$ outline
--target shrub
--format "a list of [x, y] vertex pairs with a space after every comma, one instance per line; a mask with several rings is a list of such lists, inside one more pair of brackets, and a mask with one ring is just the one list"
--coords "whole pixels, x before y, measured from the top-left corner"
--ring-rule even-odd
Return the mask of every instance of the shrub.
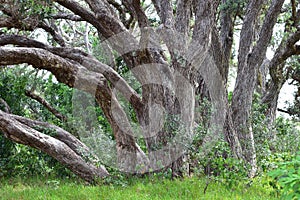
[[300, 199], [300, 151], [289, 161], [283, 162], [279, 164], [278, 168], [270, 172], [269, 171], [269, 176], [273, 178], [274, 181], [270, 184], [276, 189], [278, 189], [282, 199], [289, 200]]

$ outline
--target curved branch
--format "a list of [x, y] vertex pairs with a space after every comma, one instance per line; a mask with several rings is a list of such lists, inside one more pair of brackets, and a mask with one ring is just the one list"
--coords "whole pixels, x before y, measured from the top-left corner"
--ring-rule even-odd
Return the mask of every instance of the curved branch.
[[136, 17], [140, 28], [150, 27], [150, 24], [147, 17], [140, 4], [140, 0], [122, 0], [123, 3], [129, 11], [131, 11]]
[[[34, 48], [12, 47], [2, 47], [0, 50], [0, 65], [9, 65], [25, 63], [31, 64], [36, 68], [48, 70], [54, 74], [59, 82], [67, 84], [68, 86], [80, 89], [94, 95], [98, 103], [101, 107], [113, 129], [117, 143], [117, 150], [122, 159], [124, 159], [120, 164], [124, 161], [125, 167], [130, 166], [132, 170], [139, 165], [147, 162], [147, 157], [135, 142], [130, 124], [124, 111], [115, 97], [102, 74], [96, 73], [88, 70], [74, 61], [68, 60], [54, 54], [43, 49]], [[122, 129], [118, 120], [122, 120], [122, 126], [125, 122], [127, 126], [126, 130]], [[113, 111], [111, 110], [113, 105]]]
[[38, 26], [38, 27], [43, 29], [51, 35], [52, 35], [53, 38], [59, 45], [63, 47], [65, 46], [65, 42], [61, 35], [57, 33], [53, 27], [49, 26], [45, 23], [44, 22], [40, 22]]
[[84, 52], [77, 49], [69, 48], [65, 48], [53, 47], [46, 45], [42, 43], [22, 36], [12, 35], [2, 35], [0, 38], [0, 46], [3, 45], [12, 44], [21, 46], [32, 47], [43, 49], [48, 51], [59, 56], [71, 59], [77, 62], [88, 69], [90, 71], [99, 73], [103, 74], [105, 78], [111, 82], [117, 90], [119, 90], [134, 107], [136, 109], [140, 108], [142, 104], [141, 99], [134, 89], [132, 89], [126, 81], [113, 69], [109, 66], [102, 63], [95, 58], [89, 55]]
[[275, 24], [276, 24], [278, 15], [279, 15], [284, 2], [284, 0], [273, 0], [268, 10], [260, 32], [259, 34], [259, 38], [257, 42], [257, 45], [254, 47], [253, 52], [251, 56], [255, 63], [259, 64], [256, 66], [260, 66], [265, 56], [269, 42], [270, 42]]
[[97, 28], [102, 35], [106, 38], [108, 38], [114, 35], [115, 34], [120, 33], [126, 31], [125, 27], [123, 27], [121, 22], [112, 16], [108, 10], [107, 4], [106, 7], [102, 1], [93, 2], [95, 1], [86, 1], [90, 6], [90, 7], [94, 13], [93, 13], [82, 6], [78, 3], [72, 0], [54, 0], [58, 3], [66, 8], [70, 10], [75, 14], [79, 16]]
[[[161, 49], [153, 48], [150, 46], [141, 46], [137, 40], [126, 28], [111, 9], [110, 5], [105, 1], [98, 1], [86, 0], [86, 2], [89, 6], [92, 12], [88, 10], [72, 0], [54, 0], [59, 4], [70, 10], [75, 14], [81, 17], [88, 22], [93, 25], [104, 38], [105, 39], [105, 43], [109, 43], [114, 50], [118, 53], [118, 56], [122, 57], [129, 68], [132, 69], [137, 66], [144, 64], [155, 63], [164, 63], [164, 59], [161, 53]], [[137, 80], [141, 82], [143, 78], [141, 74], [133, 73]]]
[[9, 17], [0, 17], [0, 27], [5, 27], [9, 29], [14, 28], [21, 30], [33, 31], [34, 29], [39, 28], [43, 29], [44, 30], [51, 35], [52, 35], [53, 38], [59, 45], [64, 46], [65, 46], [65, 42], [63, 38], [57, 32], [54, 28], [48, 25], [44, 22], [39, 20], [40, 19], [32, 18], [26, 18], [26, 20], [22, 20], [17, 18]]
[[67, 120], [66, 116], [62, 115], [59, 111], [50, 105], [50, 103], [49, 103], [44, 99], [33, 92], [34, 91], [27, 90], [25, 91], [25, 95], [37, 101], [47, 108], [47, 109], [59, 119], [62, 121], [66, 121]]
[[300, 40], [300, 29], [299, 29], [294, 33], [290, 34], [290, 36], [286, 39], [284, 38], [276, 50], [274, 55], [270, 62], [269, 66], [267, 67], [269, 68], [271, 77], [273, 82], [280, 82], [280, 81], [277, 75], [277, 72], [282, 71], [284, 65], [282, 65], [287, 59], [293, 55], [299, 55], [300, 53], [300, 45], [296, 45], [295, 43]]
[[0, 65], [10, 65], [26, 63], [30, 64], [40, 69], [44, 69], [49, 71], [53, 73], [59, 81], [71, 87], [73, 87], [76, 79], [76, 75], [80, 68], [79, 66], [66, 60], [59, 56], [53, 54], [48, 51], [42, 49], [34, 48], [12, 47], [0, 47]]
[[264, 95], [262, 99], [262, 102], [266, 104], [270, 104], [274, 98], [278, 95], [282, 86], [287, 79], [288, 78], [283, 75], [283, 70], [285, 66], [284, 63], [287, 59], [293, 55], [300, 55], [300, 45], [295, 45], [295, 44], [299, 39], [300, 41], [300, 29], [294, 33], [290, 35], [287, 39], [283, 39], [281, 42], [279, 46], [276, 50], [274, 55], [268, 66], [270, 72], [271, 80], [271, 84], [270, 88]]
[[13, 115], [10, 115], [0, 111], [0, 129], [3, 134], [8, 138], [15, 142], [33, 147], [42, 151], [53, 157], [61, 163], [65, 165], [73, 172], [82, 178], [90, 183], [93, 183], [97, 177], [103, 178], [109, 175], [103, 166], [99, 168], [87, 162], [81, 157], [77, 154], [68, 146], [64, 143], [50, 136], [44, 134], [16, 120]]
[[[38, 131], [44, 131], [47, 129], [53, 130], [56, 133], [51, 137], [53, 137], [64, 143], [70, 147], [76, 153], [81, 156], [85, 156], [91, 153], [88, 147], [73, 135], [72, 134], [57, 126], [46, 122], [38, 121], [23, 117], [16, 115], [9, 115], [12, 117], [16, 120], [23, 124], [24, 124]], [[94, 164], [96, 164], [93, 159], [89, 161]]]

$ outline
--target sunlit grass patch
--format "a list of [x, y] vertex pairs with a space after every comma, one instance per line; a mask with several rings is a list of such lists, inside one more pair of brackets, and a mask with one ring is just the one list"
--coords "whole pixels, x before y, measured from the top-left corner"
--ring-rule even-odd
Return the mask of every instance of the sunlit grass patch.
[[258, 200], [260, 199], [269, 200], [278, 198], [272, 196], [272, 190], [270, 187], [264, 186], [255, 180], [251, 186], [247, 186], [244, 184], [237, 185], [236, 187], [229, 190], [223, 185], [217, 182], [210, 182], [204, 195], [204, 191], [207, 181], [205, 178], [200, 179], [196, 178], [188, 178], [181, 180], [172, 180], [160, 178], [148, 179], [141, 179], [133, 178], [126, 186], [114, 185], [104, 185], [92, 186], [73, 180], [42, 180], [38, 179], [22, 180], [15, 180], [5, 179], [1, 181], [0, 195], [1, 199], [26, 199], [30, 200], [35, 199], [80, 199], [84, 200], [89, 199], [105, 199], [109, 200], [114, 199], [127, 200], [136, 199], [151, 200], [155, 199], [159, 200], [164, 199], [217, 199], [229, 199], [241, 200], [244, 199]]

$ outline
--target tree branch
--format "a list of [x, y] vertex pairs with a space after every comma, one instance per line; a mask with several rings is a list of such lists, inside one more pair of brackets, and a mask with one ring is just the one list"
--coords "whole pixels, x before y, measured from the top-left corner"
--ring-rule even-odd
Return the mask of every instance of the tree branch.
[[263, 95], [262, 102], [265, 103], [270, 103], [276, 96], [279, 92], [282, 86], [287, 79], [287, 77], [283, 75], [283, 70], [285, 66], [284, 62], [290, 57], [293, 55], [300, 55], [300, 45], [295, 45], [295, 44], [299, 39], [300, 41], [300, 29], [299, 29], [294, 33], [292, 33], [287, 39], [283, 38], [279, 46], [276, 50], [275, 53], [268, 66], [271, 78], [270, 82], [271, 88]]
[[[220, 37], [221, 49], [223, 57], [223, 65], [225, 77], [225, 83], [226, 83], [228, 78], [229, 64], [230, 59], [232, 50], [233, 40], [234, 27], [234, 23], [236, 16], [236, 14], [234, 14], [230, 13], [227, 9], [222, 9], [221, 11], [220, 26], [221, 24]], [[224, 4], [228, 3], [228, 0], [222, 0], [222, 4]]]
[[276, 50], [274, 55], [270, 62], [269, 67], [271, 77], [274, 82], [278, 82], [279, 81], [277, 73], [283, 70], [281, 69], [285, 66], [281, 64], [284, 63], [290, 56], [295, 55], [299, 55], [300, 53], [300, 47], [299, 45], [295, 45], [296, 42], [300, 40], [300, 28], [294, 33], [290, 34], [290, 35], [287, 39], [283, 38], [279, 46]]
[[95, 58], [77, 49], [70, 48], [66, 48], [52, 47], [31, 39], [26, 38], [22, 36], [12, 35], [2, 35], [0, 38], [0, 45], [12, 44], [21, 46], [32, 47], [43, 49], [48, 51], [54, 54], [71, 59], [77, 62], [92, 72], [95, 72], [103, 74], [105, 78], [111, 82], [117, 90], [119, 90], [130, 103], [136, 108], [142, 106], [141, 99], [134, 89], [132, 89], [124, 79], [114, 70], [109, 66], [102, 63]]
[[122, 0], [122, 1], [125, 6], [130, 12], [134, 13], [135, 17], [136, 17], [140, 28], [142, 29], [146, 27], [150, 27], [150, 24], [147, 17], [140, 4], [140, 0]]
[[11, 113], [11, 110], [8, 104], [7, 103], [4, 99], [0, 98], [0, 105], [1, 103], [4, 107], [4, 110], [3, 111], [7, 113]]
[[43, 29], [51, 35], [52, 35], [53, 38], [59, 45], [63, 47], [65, 46], [65, 42], [61, 35], [58, 34], [53, 27], [49, 26], [45, 23], [44, 22], [40, 22], [38, 26], [38, 27]]
[[252, 43], [253, 45], [255, 31], [254, 27], [259, 16], [259, 15], [263, 2], [262, 0], [256, 0], [254, 1], [249, 1], [248, 5], [247, 5], [245, 17], [243, 23], [242, 29], [240, 35], [239, 49], [238, 60], [238, 70], [243, 70], [243, 66], [245, 65], [248, 54], [249, 55], [251, 48]]
[[196, 0], [194, 1], [195, 23], [193, 33], [193, 40], [198, 42], [204, 45], [210, 46], [211, 40], [210, 42], [211, 34], [212, 30], [214, 29], [215, 19], [218, 4], [217, 1], [211, 0]]
[[76, 79], [77, 79], [76, 74], [80, 69], [81, 67], [64, 59], [45, 50], [36, 48], [9, 47], [2, 47], [0, 50], [0, 64], [5, 65], [10, 65], [26, 63], [30, 64], [36, 67], [36, 68], [43, 69], [47, 70], [51, 72], [56, 76], [57, 80], [70, 86], [73, 87]]
[[253, 53], [251, 54], [251, 58], [253, 59], [255, 63], [258, 63], [257, 66], [260, 66], [263, 61], [263, 58], [264, 60], [268, 45], [271, 39], [274, 27], [277, 21], [277, 18], [283, 5], [284, 1], [285, 0], [273, 0], [269, 8], [262, 26], [257, 43], [257, 44], [253, 49]]
[[[138, 42], [133, 36], [125, 27], [120, 20], [113, 16], [113, 15], [109, 9], [109, 4], [105, 2], [101, 1], [97, 1], [87, 0], [93, 13], [84, 8], [77, 3], [71, 0], [56, 0], [59, 4], [71, 10], [74, 14], [78, 15], [88, 22], [93, 25], [104, 38], [107, 39], [105, 42], [109, 43], [112, 47], [115, 50], [123, 57], [128, 67], [132, 69], [137, 63], [138, 65], [142, 64], [140, 60], [137, 59], [142, 57], [132, 52], [138, 52], [138, 54], [143, 53], [138, 51], [141, 49]], [[149, 61], [144, 62], [149, 64]]]
[[[88, 70], [84, 67], [76, 62], [66, 59], [51, 53], [43, 49], [33, 48], [11, 47], [2, 47], [0, 50], [0, 65], [9, 65], [25, 63], [31, 64], [36, 68], [48, 70], [54, 74], [58, 81], [66, 84], [71, 87], [85, 91], [95, 96], [97, 102], [101, 107], [111, 125], [114, 132], [117, 143], [117, 152], [127, 161], [124, 161], [128, 166], [135, 167], [140, 164], [147, 162], [147, 158], [143, 151], [138, 146], [135, 142], [131, 126], [125, 113], [111, 90], [102, 74], [96, 73]], [[126, 124], [126, 133], [119, 124]], [[138, 109], [140, 109], [135, 102], [134, 106]], [[135, 98], [129, 98], [134, 102]]]
[[11, 17], [2, 17], [4, 18], [0, 18], [0, 27], [5, 27], [9, 29], [14, 28], [21, 30], [33, 31], [33, 30], [37, 28], [41, 28], [51, 35], [52, 35], [53, 38], [59, 45], [64, 46], [65, 46], [65, 42], [63, 38], [55, 31], [53, 27], [49, 26], [44, 22], [38, 20], [34, 18], [27, 18], [26, 20], [22, 20], [17, 18], [16, 19]]
[[290, 115], [294, 115], [296, 113], [294, 112], [293, 112], [286, 110], [278, 108], [277, 111], [285, 113]]
[[191, 14], [192, 0], [181, 0], [177, 1], [177, 9], [176, 13], [175, 26], [176, 30], [186, 36], [188, 35], [189, 30], [189, 26]]
[[170, 29], [174, 29], [174, 25], [175, 25], [173, 13], [172, 2], [168, 0], [152, 0], [152, 4], [153, 3], [158, 14], [161, 20], [161, 22], [164, 26], [166, 28]]
[[[130, 29], [130, 27], [133, 21], [134, 21], [134, 17], [132, 13], [133, 12], [131, 12], [127, 9], [125, 8], [120, 4], [114, 0], [107, 0], [107, 2], [111, 5], [119, 12], [119, 16], [122, 22], [127, 29]], [[125, 19], [127, 18], [126, 14], [130, 14], [129, 19]]]
[[23, 21], [21, 20], [17, 20], [12, 17], [0, 17], [0, 28], [1, 28], [5, 27], [9, 29], [14, 28], [18, 28], [16, 29], [31, 31], [35, 29], [38, 25], [38, 22], [39, 21], [35, 20], [36, 21], [28, 19]]
[[44, 134], [16, 120], [13, 115], [7, 114], [1, 111], [0, 112], [0, 129], [3, 134], [8, 138], [15, 142], [33, 147], [42, 151], [53, 157], [61, 163], [65, 165], [73, 172], [82, 178], [90, 183], [93, 183], [97, 177], [103, 178], [109, 175], [104, 167], [102, 166], [98, 168], [90, 163], [88, 163], [81, 157], [77, 154], [68, 146], [64, 143], [50, 136]]
[[[89, 154], [90, 154], [90, 151], [88, 147], [73, 135], [70, 133], [59, 127], [52, 124], [46, 122], [38, 121], [23, 117], [16, 115], [11, 115], [15, 120], [19, 121], [19, 122], [39, 131], [44, 131], [48, 129], [56, 131], [53, 137], [63, 142], [67, 145], [75, 152], [79, 155], [82, 156]], [[92, 164], [96, 164], [93, 160], [91, 160]]]
[[66, 116], [62, 115], [58, 110], [51, 106], [49, 102], [48, 102], [44, 99], [36, 94], [32, 91], [30, 90], [26, 90], [25, 93], [25, 95], [37, 101], [47, 108], [47, 109], [59, 119], [62, 121], [66, 121], [67, 120]]

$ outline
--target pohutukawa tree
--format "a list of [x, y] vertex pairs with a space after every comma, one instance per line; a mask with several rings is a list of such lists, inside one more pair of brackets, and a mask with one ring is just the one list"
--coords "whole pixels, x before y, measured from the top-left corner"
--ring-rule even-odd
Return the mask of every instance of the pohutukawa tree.
[[[276, 110], [279, 91], [288, 77], [285, 62], [291, 56], [299, 54], [300, 48], [296, 43], [300, 37], [298, 2], [291, 0], [286, 7], [283, 0], [221, 0], [154, 0], [150, 1], [136, 0], [59, 0], [49, 1], [35, 0], [25, 1], [1, 0], [0, 11], [0, 63], [2, 67], [21, 64], [52, 73], [58, 81], [91, 95], [103, 112], [112, 129], [115, 141], [116, 167], [127, 172], [141, 173], [159, 170], [170, 167], [177, 173], [181, 166], [186, 147], [193, 137], [193, 130], [202, 116], [195, 112], [204, 96], [211, 102], [212, 112], [209, 122], [209, 133], [204, 139], [204, 146], [222, 137], [228, 142], [235, 156], [247, 162], [251, 167], [248, 176], [254, 176], [257, 170], [255, 145], [251, 117], [252, 96], [259, 86], [262, 94], [262, 102], [267, 104], [267, 114], [272, 124]], [[55, 125], [15, 115], [4, 109], [0, 114], [0, 130], [5, 136], [13, 141], [39, 149], [55, 158], [90, 183], [97, 177], [104, 177], [109, 175], [104, 166], [97, 166], [93, 159], [84, 159], [84, 155], [92, 151], [93, 147], [82, 142], [90, 136], [81, 135], [81, 141], [70, 133]], [[272, 59], [266, 62], [266, 52], [271, 43], [274, 28], [280, 18], [284, 28], [284, 33]], [[228, 103], [227, 94], [228, 74], [232, 57], [237, 58], [237, 75], [232, 100]], [[40, 97], [27, 91], [27, 95], [40, 102], [62, 121], [68, 120]], [[79, 115], [78, 110], [85, 105], [81, 98], [74, 98], [74, 114]], [[238, 55], [232, 55], [234, 48], [234, 33], [238, 34]], [[124, 101], [131, 107], [136, 120], [125, 113]], [[53, 136], [45, 135], [42, 130], [50, 127], [57, 133]], [[37, 33], [48, 33], [44, 40], [38, 40]], [[135, 87], [128, 81], [127, 76], [134, 78]], [[142, 137], [145, 148], [139, 148]], [[268, 73], [272, 76], [270, 80], [265, 79]]]

